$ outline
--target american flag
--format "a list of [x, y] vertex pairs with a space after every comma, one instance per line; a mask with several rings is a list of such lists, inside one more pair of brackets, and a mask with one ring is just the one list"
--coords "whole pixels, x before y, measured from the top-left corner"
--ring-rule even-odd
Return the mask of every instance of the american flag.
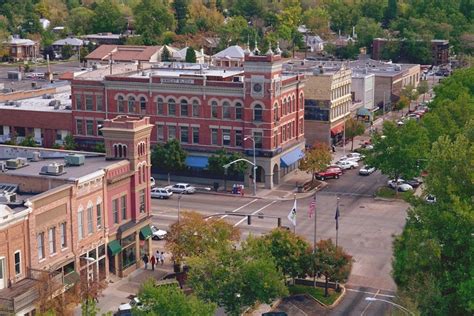
[[314, 197], [311, 201], [309, 207], [308, 215], [311, 219], [314, 214], [316, 209], [316, 196], [314, 196]]

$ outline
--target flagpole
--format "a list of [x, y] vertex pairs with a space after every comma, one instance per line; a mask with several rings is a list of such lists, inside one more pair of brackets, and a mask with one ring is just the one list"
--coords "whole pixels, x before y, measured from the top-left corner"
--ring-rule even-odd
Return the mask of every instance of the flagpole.
[[[295, 217], [294, 232], [295, 236], [296, 234], [296, 215]], [[294, 194], [294, 205], [296, 206], [296, 194]], [[295, 208], [296, 211], [296, 207]]]
[[[336, 225], [336, 249], [338, 246], [338, 222]], [[337, 199], [337, 208], [335, 209], [339, 210], [339, 202], [340, 198], [338, 196]], [[338, 221], [338, 219], [335, 220]]]

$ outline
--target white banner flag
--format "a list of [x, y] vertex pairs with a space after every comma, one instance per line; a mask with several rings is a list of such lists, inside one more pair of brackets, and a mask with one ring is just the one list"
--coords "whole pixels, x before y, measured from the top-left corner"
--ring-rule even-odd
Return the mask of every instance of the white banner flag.
[[290, 211], [288, 215], [288, 218], [291, 223], [295, 226], [296, 226], [296, 211], [297, 203], [296, 205], [296, 200], [295, 198], [293, 207]]

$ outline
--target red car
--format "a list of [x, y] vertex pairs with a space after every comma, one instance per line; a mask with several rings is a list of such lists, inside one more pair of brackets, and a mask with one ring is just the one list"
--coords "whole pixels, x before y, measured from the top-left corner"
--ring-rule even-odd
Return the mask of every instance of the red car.
[[343, 173], [341, 168], [337, 167], [329, 167], [324, 171], [316, 173], [316, 178], [323, 181], [326, 179], [331, 178], [338, 179], [339, 177]]

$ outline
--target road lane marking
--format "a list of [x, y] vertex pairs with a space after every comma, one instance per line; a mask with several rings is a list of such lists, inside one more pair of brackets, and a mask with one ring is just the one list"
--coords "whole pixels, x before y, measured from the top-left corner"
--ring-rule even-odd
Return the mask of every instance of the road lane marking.
[[[256, 201], [260, 200], [259, 199], [255, 199], [251, 201], [229, 212], [234, 213], [255, 202]], [[224, 215], [219, 218], [222, 219], [223, 219], [227, 217], [229, 215]], [[208, 220], [207, 218], [206, 221]]]
[[334, 195], [347, 196], [352, 196], [369, 197], [374, 197], [373, 195], [367, 194], [351, 193], [347, 192], [333, 191], [319, 191], [318, 194]]
[[384, 294], [377, 293], [380, 291], [380, 289], [376, 291], [379, 291], [376, 293], [372, 292], [364, 291], [353, 289], [346, 288], [347, 292], [348, 291], [354, 292], [367, 294], [369, 295], [373, 295], [377, 294], [377, 296], [379, 296], [392, 298], [396, 297], [394, 295]]
[[[250, 214], [251, 215], [256, 215], [256, 214], [269, 206], [270, 206], [277, 202], [276, 200], [275, 200], [259, 209]], [[240, 221], [235, 224], [234, 223], [234, 227], [236, 227], [244, 221], [246, 220], [246, 217], [245, 217], [240, 220]]]
[[[366, 312], [370, 305], [371, 305], [372, 301], [369, 301], [369, 302], [362, 312], [361, 315], [362, 316], [363, 316], [365, 312]], [[379, 288], [373, 297], [374, 299], [377, 296], [380, 291], [380, 290]]]

